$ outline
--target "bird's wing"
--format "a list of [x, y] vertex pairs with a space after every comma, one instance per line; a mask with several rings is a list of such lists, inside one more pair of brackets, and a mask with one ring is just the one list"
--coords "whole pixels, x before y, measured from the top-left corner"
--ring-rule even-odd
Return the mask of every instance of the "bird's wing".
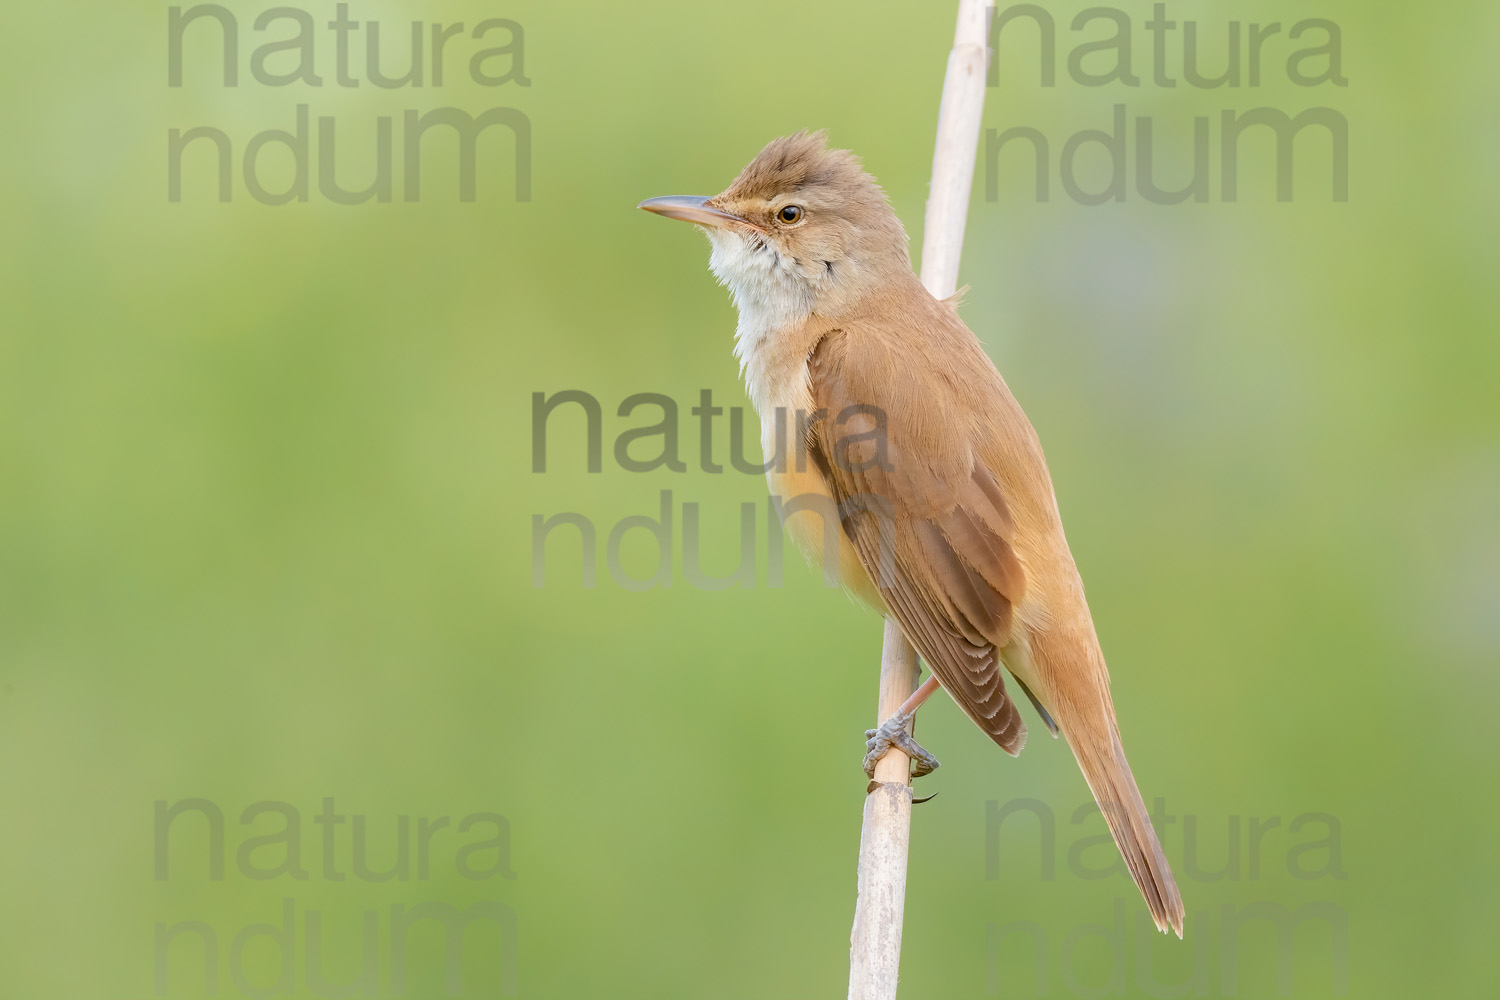
[[810, 356], [808, 370], [814, 405], [824, 413], [809, 422], [808, 450], [839, 506], [842, 527], [892, 616], [955, 701], [996, 743], [1014, 756], [1023, 746], [1027, 730], [1005, 687], [997, 650], [1008, 643], [1015, 611], [1027, 586], [1024, 568], [1014, 548], [1015, 526], [996, 476], [982, 464], [967, 427], [942, 427], [944, 374], [928, 369], [935, 379], [920, 380], [925, 389], [902, 398], [890, 395], [914, 381], [898, 369], [923, 362], [916, 349], [847, 325], [824, 336]]

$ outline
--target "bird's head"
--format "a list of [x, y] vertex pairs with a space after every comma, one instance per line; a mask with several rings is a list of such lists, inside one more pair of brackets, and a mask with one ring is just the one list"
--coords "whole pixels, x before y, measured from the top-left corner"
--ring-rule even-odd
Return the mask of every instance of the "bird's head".
[[748, 310], [793, 319], [814, 311], [828, 312], [899, 274], [911, 275], [907, 236], [879, 186], [850, 151], [827, 148], [824, 132], [802, 132], [772, 141], [748, 164], [726, 190], [712, 197], [672, 196], [649, 199], [638, 207], [663, 216], [693, 223], [706, 231], [712, 245], [710, 265], [718, 279], [729, 287], [743, 316]]

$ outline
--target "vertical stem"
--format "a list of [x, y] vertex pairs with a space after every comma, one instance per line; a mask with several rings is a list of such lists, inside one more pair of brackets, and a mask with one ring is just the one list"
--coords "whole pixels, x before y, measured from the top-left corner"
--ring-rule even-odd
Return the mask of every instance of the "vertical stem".
[[[851, 938], [849, 1000], [892, 1000], [896, 995], [902, 933], [912, 802], [909, 757], [894, 747], [876, 764], [873, 790], [865, 797], [860, 850], [856, 912]], [[879, 720], [889, 718], [916, 687], [919, 658], [894, 621], [886, 620], [880, 679]]]
[[960, 0], [954, 47], [950, 53], [940, 107], [931, 183], [926, 211], [921, 260], [921, 281], [936, 298], [947, 298], [955, 293], [979, 137], [987, 73], [988, 4], [983, 0]]
[[[987, 71], [988, 6], [985, 0], [960, 0], [954, 46], [949, 56], [941, 100], [921, 258], [921, 281], [936, 298], [947, 298], [956, 292], [959, 262], [976, 158]], [[858, 897], [851, 939], [849, 1000], [894, 1000], [897, 991], [909, 847], [912, 800], [909, 758], [894, 747], [875, 767], [875, 786], [865, 799], [858, 871]], [[894, 621], [885, 621], [877, 724], [889, 718], [916, 688], [919, 669], [917, 654]]]

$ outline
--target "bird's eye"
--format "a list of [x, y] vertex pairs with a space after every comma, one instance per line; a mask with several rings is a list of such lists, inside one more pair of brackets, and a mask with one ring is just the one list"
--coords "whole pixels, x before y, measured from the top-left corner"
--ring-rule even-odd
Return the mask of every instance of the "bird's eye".
[[785, 224], [791, 225], [796, 223], [803, 217], [803, 209], [796, 205], [786, 205], [778, 213], [778, 218]]

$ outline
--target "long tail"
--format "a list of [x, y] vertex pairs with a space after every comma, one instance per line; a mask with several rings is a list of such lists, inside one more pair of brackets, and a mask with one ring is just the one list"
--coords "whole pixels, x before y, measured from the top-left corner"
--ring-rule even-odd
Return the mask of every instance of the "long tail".
[[1157, 928], [1165, 933], [1170, 927], [1180, 939], [1183, 934], [1184, 907], [1173, 876], [1158, 840], [1120, 742], [1117, 729], [1111, 718], [1080, 727], [1070, 727], [1064, 721], [1063, 730], [1130, 872], [1150, 909]]

